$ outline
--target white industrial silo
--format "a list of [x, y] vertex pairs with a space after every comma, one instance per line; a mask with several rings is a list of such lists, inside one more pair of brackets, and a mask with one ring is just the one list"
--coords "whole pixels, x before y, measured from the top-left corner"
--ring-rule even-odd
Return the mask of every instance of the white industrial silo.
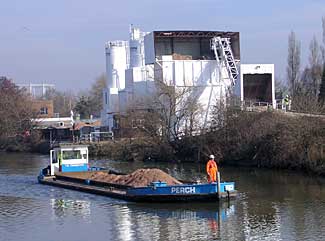
[[131, 24], [130, 31], [130, 38], [129, 42], [130, 48], [130, 68], [139, 67], [143, 66], [144, 64], [144, 33], [139, 30], [141, 29], [137, 28], [134, 28]]
[[106, 63], [107, 83], [108, 89], [111, 88], [117, 88], [120, 90], [125, 88], [125, 71], [128, 67], [128, 42], [126, 41], [114, 41], [106, 43], [106, 49], [105, 47], [106, 53]]

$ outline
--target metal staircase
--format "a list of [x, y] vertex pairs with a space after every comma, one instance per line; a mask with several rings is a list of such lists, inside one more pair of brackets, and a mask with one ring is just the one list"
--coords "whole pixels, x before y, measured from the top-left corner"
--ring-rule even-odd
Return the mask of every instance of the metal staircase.
[[216, 59], [217, 60], [220, 67], [220, 71], [222, 71], [222, 66], [224, 63], [228, 73], [228, 77], [231, 81], [231, 85], [234, 86], [239, 74], [233, 54], [231, 47], [231, 45], [230, 38], [228, 38], [214, 37], [211, 41], [211, 48], [214, 52]]

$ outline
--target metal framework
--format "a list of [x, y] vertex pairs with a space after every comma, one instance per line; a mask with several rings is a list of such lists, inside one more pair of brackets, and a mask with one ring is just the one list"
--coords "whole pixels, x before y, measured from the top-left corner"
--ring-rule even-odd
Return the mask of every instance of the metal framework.
[[230, 38], [228, 38], [214, 37], [211, 41], [211, 47], [215, 54], [216, 60], [224, 62], [230, 79], [231, 81], [232, 86], [234, 86], [239, 74], [237, 67], [232, 50], [231, 45]]
[[222, 39], [227, 39], [231, 42], [231, 46], [230, 50], [232, 50], [233, 57], [238, 61], [240, 60], [240, 53], [239, 36], [239, 32], [235, 32], [215, 31], [155, 31], [153, 32], [154, 36], [154, 43], [157, 43], [164, 40], [169, 39], [170, 41], [172, 52], [174, 51], [173, 48], [173, 41], [177, 39], [191, 39], [200, 41], [200, 49], [203, 42], [201, 44], [201, 41], [207, 41], [207, 43], [213, 39], [218, 37]]
[[28, 84], [17, 84], [18, 87], [22, 88], [26, 88], [27, 91], [34, 97], [44, 97], [47, 91], [55, 88], [55, 85], [53, 84], [44, 84], [46, 83], [36, 84], [30, 83]]
[[167, 37], [187, 37], [191, 38], [196, 37], [211, 38], [219, 36], [221, 37], [225, 37], [229, 38], [234, 37], [238, 35], [238, 32], [232, 32], [212, 31], [154, 31], [154, 36], [157, 37], [162, 38]]

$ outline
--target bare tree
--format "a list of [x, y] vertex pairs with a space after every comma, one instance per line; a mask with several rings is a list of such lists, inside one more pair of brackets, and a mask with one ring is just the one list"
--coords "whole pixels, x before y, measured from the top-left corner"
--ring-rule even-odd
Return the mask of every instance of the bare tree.
[[99, 116], [102, 109], [103, 103], [103, 89], [106, 88], [106, 79], [105, 74], [101, 74], [101, 75], [97, 77], [95, 81], [92, 85], [89, 93], [90, 97], [91, 98], [94, 105], [93, 104], [92, 112], [93, 112], [95, 116]]
[[275, 78], [275, 97], [276, 99], [280, 99], [284, 98], [284, 94], [286, 93], [288, 89], [286, 81], [282, 79], [277, 76]]
[[76, 103], [76, 99], [75, 94], [71, 91], [64, 91], [64, 92], [52, 89], [46, 93], [46, 99], [51, 100], [53, 100], [54, 113], [59, 113], [61, 117], [62, 116], [70, 116], [70, 112], [74, 107]]
[[146, 135], [158, 138], [162, 141], [170, 142], [171, 143], [178, 139], [193, 135], [199, 131], [202, 118], [201, 113], [201, 107], [199, 103], [193, 87], [181, 87], [169, 86], [162, 82], [157, 80], [155, 83], [155, 92], [149, 96], [136, 99], [138, 100], [133, 100], [133, 104], [128, 107], [127, 114], [128, 118], [130, 118], [129, 123], [132, 121], [136, 128]]
[[323, 43], [321, 47], [322, 53], [322, 68], [323, 66], [321, 82], [319, 87], [319, 91], [318, 100], [322, 105], [325, 105], [325, 16], [323, 16], [322, 19], [322, 35], [323, 33], [322, 39]]
[[322, 45], [321, 47], [322, 57], [323, 65], [325, 62], [325, 16], [323, 17], [322, 18]]
[[289, 36], [288, 39], [288, 47], [287, 68], [287, 78], [289, 86], [290, 86], [291, 94], [294, 95], [299, 77], [300, 70], [301, 46], [300, 41], [297, 40], [295, 32], [292, 31]]
[[161, 119], [163, 124], [164, 135], [169, 139], [176, 140], [183, 136], [190, 136], [194, 134], [194, 132], [199, 130], [200, 126], [200, 120], [202, 119], [200, 115], [201, 106], [199, 105], [194, 87], [186, 87], [168, 86], [161, 82], [157, 81], [156, 85], [157, 87], [157, 92], [152, 103], [156, 106]]
[[325, 66], [323, 66], [323, 70], [321, 82], [319, 90], [318, 101], [323, 108], [324, 111], [325, 109]]
[[100, 112], [102, 108], [102, 94], [103, 90], [106, 86], [106, 82], [104, 73], [98, 77], [96, 79], [89, 90], [81, 91], [77, 94], [71, 91], [60, 91], [52, 89], [46, 93], [46, 99], [53, 100], [54, 112], [60, 114], [60, 116], [70, 116], [71, 110], [76, 110], [83, 113], [78, 113], [83, 115], [84, 118], [89, 118], [90, 114], [96, 117], [100, 117]]
[[316, 38], [316, 36], [314, 36], [310, 44], [309, 48], [310, 52], [309, 57], [309, 66], [311, 73], [311, 93], [316, 97], [317, 97], [319, 88], [319, 86], [322, 74], [322, 65], [320, 47]]

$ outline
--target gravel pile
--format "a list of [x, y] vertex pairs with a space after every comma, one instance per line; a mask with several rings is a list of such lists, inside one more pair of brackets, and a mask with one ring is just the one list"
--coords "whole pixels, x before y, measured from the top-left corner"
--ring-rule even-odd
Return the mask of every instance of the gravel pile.
[[166, 182], [169, 185], [181, 184], [182, 183], [168, 174], [159, 169], [139, 169], [128, 175], [121, 175], [109, 174], [106, 172], [99, 172], [93, 173], [89, 179], [104, 182], [119, 184], [123, 185], [127, 185], [135, 187], [141, 187], [148, 186], [151, 182], [158, 181]]

